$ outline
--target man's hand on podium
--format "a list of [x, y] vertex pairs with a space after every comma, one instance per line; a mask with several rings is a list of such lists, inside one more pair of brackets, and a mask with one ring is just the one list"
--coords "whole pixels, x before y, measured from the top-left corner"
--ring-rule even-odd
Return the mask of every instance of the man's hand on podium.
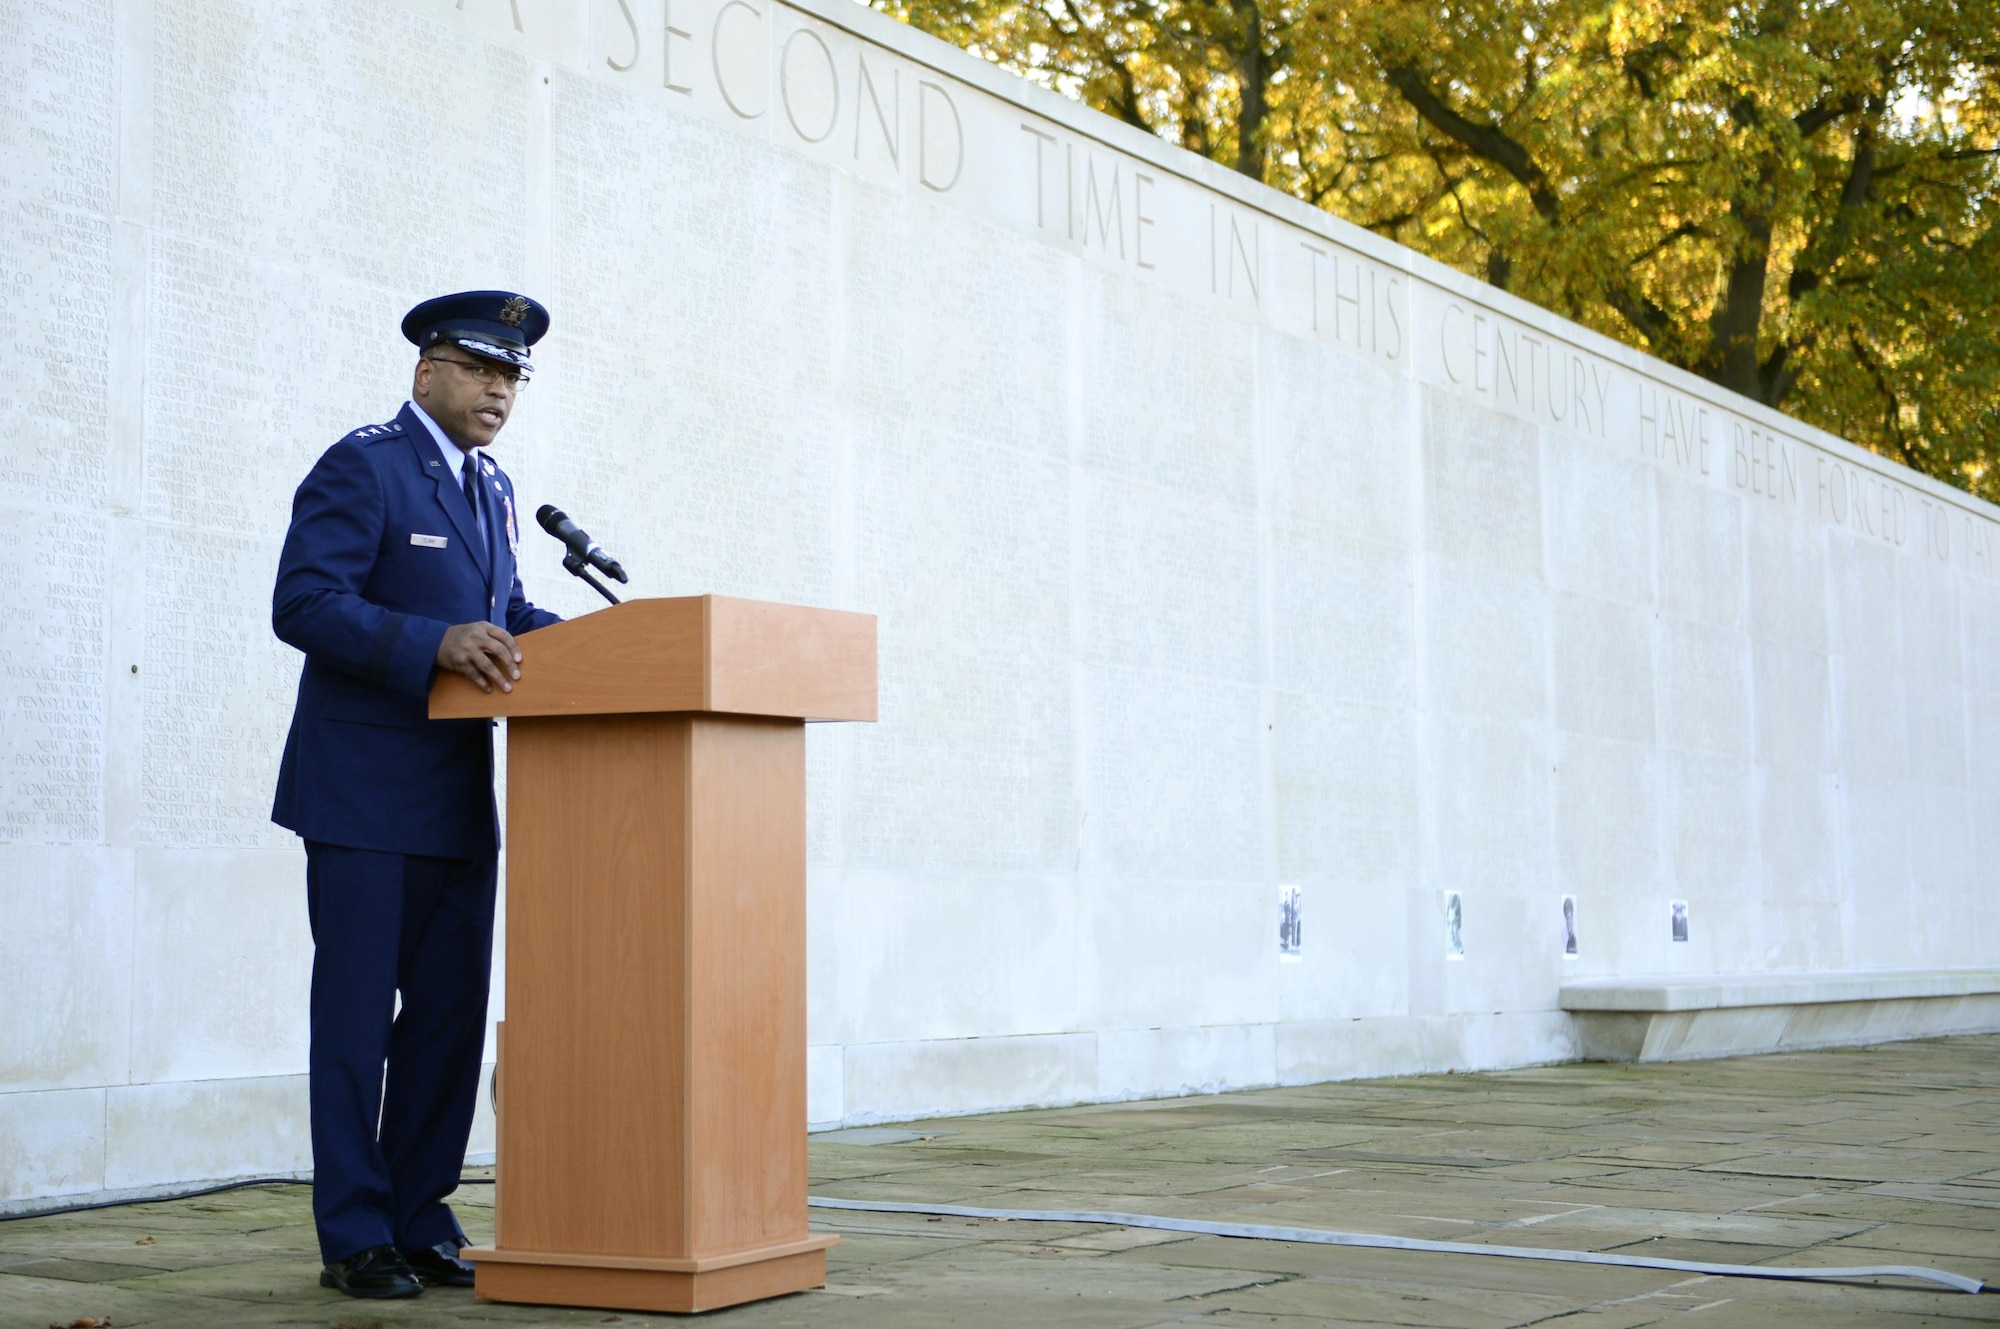
[[511, 692], [511, 680], [519, 680], [522, 656], [513, 636], [500, 626], [489, 622], [474, 622], [452, 626], [446, 632], [437, 651], [436, 662], [441, 668], [464, 675], [489, 695], [496, 684], [502, 692]]

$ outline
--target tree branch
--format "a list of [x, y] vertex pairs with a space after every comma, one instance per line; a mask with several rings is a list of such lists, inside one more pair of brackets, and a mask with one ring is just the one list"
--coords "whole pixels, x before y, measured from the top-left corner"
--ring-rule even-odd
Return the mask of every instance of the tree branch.
[[1796, 343], [1779, 343], [1760, 367], [1761, 398], [1768, 406], [1779, 407], [1799, 377], [1801, 363], [1816, 342], [1816, 335], [1809, 334]]
[[1454, 110], [1426, 85], [1419, 74], [1408, 64], [1384, 68], [1387, 80], [1426, 122], [1475, 154], [1500, 167], [1527, 189], [1537, 213], [1550, 220], [1557, 219], [1561, 203], [1544, 170], [1532, 158], [1526, 148], [1495, 125], [1475, 122]]
[[1613, 309], [1647, 339], [1649, 344], [1657, 348], [1671, 330], [1672, 322], [1668, 312], [1625, 281], [1607, 282], [1606, 297]]
[[1139, 109], [1140, 101], [1134, 77], [1129, 66], [1129, 56], [1107, 54], [1107, 61], [1116, 72], [1121, 92], [1119, 107], [1120, 118], [1132, 125], [1149, 133], [1157, 133], [1147, 121]]
[[1871, 115], [1855, 129], [1852, 159], [1840, 199], [1821, 234], [1799, 255], [1788, 282], [1788, 296], [1795, 301], [1817, 288], [1850, 247], [1854, 237], [1857, 220], [1867, 200], [1877, 161], [1878, 118], [1883, 107], [1879, 97], [1870, 107]]
[[1824, 100], [1801, 111], [1793, 117], [1793, 123], [1802, 137], [1809, 137], [1831, 122], [1866, 106], [1869, 99], [1862, 93], [1851, 93], [1837, 99], [1829, 101]]
[[1236, 33], [1237, 47], [1232, 53], [1239, 90], [1238, 140], [1235, 170], [1261, 183], [1266, 163], [1265, 123], [1268, 113], [1267, 89], [1268, 69], [1263, 45], [1264, 31], [1263, 17], [1258, 0], [1232, 0], [1232, 8], [1239, 25]]
[[1901, 423], [1901, 402], [1886, 374], [1854, 327], [1849, 325], [1848, 339], [1858, 361], [1868, 373], [1885, 400], [1884, 415], [1884, 432], [1893, 438], [1906, 464], [1919, 471], [1924, 469], [1915, 450], [1909, 445]]
[[1635, 256], [1627, 264], [1628, 269], [1637, 267], [1680, 240], [1700, 233], [1699, 227], [1692, 223], [1683, 223], [1666, 234], [1642, 253]]
[[1620, 63], [1622, 70], [1644, 99], [1651, 101], [1658, 97], [1656, 79], [1658, 66], [1663, 59], [1674, 58], [1679, 54], [1663, 41], [1654, 41], [1625, 55]]

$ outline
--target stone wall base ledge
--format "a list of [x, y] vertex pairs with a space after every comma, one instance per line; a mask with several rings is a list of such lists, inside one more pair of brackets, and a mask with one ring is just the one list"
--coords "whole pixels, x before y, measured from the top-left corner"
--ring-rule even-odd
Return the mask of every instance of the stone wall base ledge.
[[1927, 1038], [2000, 1032], [2000, 992], [1960, 996], [1899, 998], [1809, 1003], [1769, 1004], [1676, 1011], [1574, 1011], [1580, 1055], [1587, 1061], [1661, 1062], [1869, 1045]]

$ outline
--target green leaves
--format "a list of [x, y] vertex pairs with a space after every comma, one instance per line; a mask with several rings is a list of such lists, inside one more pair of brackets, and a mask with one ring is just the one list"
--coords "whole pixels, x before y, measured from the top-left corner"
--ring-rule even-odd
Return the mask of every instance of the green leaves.
[[1981, 0], [920, 0], [880, 0], [887, 11], [1108, 112], [1720, 383], [1981, 494], [2000, 497], [2000, 361], [1991, 346], [2000, 299], [2000, 244], [1992, 235], [2000, 159], [2000, 33]]

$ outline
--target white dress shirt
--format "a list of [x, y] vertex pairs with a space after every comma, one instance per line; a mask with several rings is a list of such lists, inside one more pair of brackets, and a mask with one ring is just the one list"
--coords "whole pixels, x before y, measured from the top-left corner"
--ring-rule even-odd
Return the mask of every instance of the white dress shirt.
[[483, 474], [483, 455], [478, 448], [462, 450], [428, 414], [423, 408], [412, 400], [408, 404], [429, 431], [447, 468], [454, 476], [459, 478], [462, 487], [462, 469], [465, 457], [470, 454], [474, 459], [474, 464]]

